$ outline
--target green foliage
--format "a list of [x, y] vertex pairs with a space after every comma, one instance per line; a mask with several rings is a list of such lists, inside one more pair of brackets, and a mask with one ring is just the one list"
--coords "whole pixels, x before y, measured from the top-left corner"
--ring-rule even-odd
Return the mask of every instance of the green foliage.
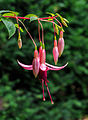
[[9, 20], [6, 18], [1, 18], [2, 21], [5, 25], [9, 33], [9, 38], [10, 38], [15, 34], [16, 30], [14, 23], [10, 20]]
[[[83, 120], [81, 119], [88, 115], [88, 51], [88, 11], [87, 13], [88, 5], [88, 0], [58, 0], [60, 1], [54, 0], [42, 0], [38, 1], [30, 0], [10, 0], [6, 1], [2, 0], [0, 2], [0, 9], [9, 9], [13, 11], [15, 10], [20, 12], [22, 16], [29, 13], [36, 14], [40, 17], [45, 17], [45, 13], [48, 11], [53, 13], [58, 12], [63, 18], [65, 17], [69, 20], [69, 24], [68, 28], [64, 28], [65, 30], [64, 34], [65, 44], [65, 49], [63, 53], [61, 58], [59, 58], [58, 62], [58, 66], [60, 66], [67, 62], [68, 62], [68, 66], [64, 69], [60, 71], [49, 71], [48, 74], [49, 86], [51, 94], [55, 104], [51, 105], [46, 88], [45, 89], [45, 94], [46, 100], [44, 103], [42, 100], [42, 89], [41, 82], [37, 79], [34, 78], [32, 71], [27, 71], [18, 66], [17, 59], [26, 64], [32, 64], [33, 54], [34, 48], [30, 39], [26, 34], [24, 30], [23, 35], [22, 33], [23, 46], [22, 50], [18, 50], [17, 41], [17, 36], [13, 37], [7, 41], [8, 34], [4, 26], [0, 23], [0, 101], [2, 108], [0, 111], [0, 120], [57, 120]], [[52, 53], [53, 45], [53, 29], [52, 24], [41, 22], [44, 26], [44, 36], [46, 47], [47, 54], [46, 55], [46, 61], [49, 63], [54, 64], [53, 59]], [[36, 21], [34, 21], [30, 24], [26, 21], [25, 21], [28, 27], [29, 31], [35, 39], [35, 41], [38, 41], [38, 36], [37, 27]], [[58, 35], [57, 41], [59, 37]]]
[[30, 22], [31, 22], [38, 19], [38, 17], [34, 14], [29, 14], [24, 17], [29, 18], [30, 18]]

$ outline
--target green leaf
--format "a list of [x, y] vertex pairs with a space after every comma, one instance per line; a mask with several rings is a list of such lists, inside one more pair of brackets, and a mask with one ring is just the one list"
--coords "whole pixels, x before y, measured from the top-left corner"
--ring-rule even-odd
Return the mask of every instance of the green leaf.
[[[10, 11], [9, 13], [5, 13], [1, 16], [14, 16], [20, 14], [16, 12], [12, 12]], [[10, 14], [10, 12], [11, 12], [11, 13]]]
[[69, 21], [65, 18], [62, 19], [66, 22], [69, 23]]
[[18, 15], [20, 14], [18, 12], [10, 11], [11, 13], [17, 16]]
[[[29, 14], [24, 17], [29, 18], [30, 18], [30, 21], [37, 20], [39, 18], [34, 14]], [[24, 20], [25, 20], [25, 19], [24, 18]]]
[[67, 27], [68, 27], [67, 23], [63, 20], [62, 19], [62, 24]]
[[[24, 32], [22, 28], [20, 26], [20, 31], [23, 32]], [[18, 24], [15, 24], [15, 27], [18, 28]]]
[[5, 18], [1, 18], [2, 21], [5, 25], [9, 33], [9, 38], [13, 36], [15, 33], [16, 29], [14, 23], [12, 21]]
[[[64, 18], [59, 14], [58, 13], [55, 14], [59, 17], [60, 17], [61, 21], [64, 26], [68, 27], [67, 23], [69, 23], [69, 21], [67, 19]], [[67, 23], [66, 22], [67, 22]]]
[[30, 22], [31, 22], [38, 19], [37, 17], [30, 17]]
[[52, 13], [46, 12], [46, 13], [51, 15], [52, 16], [56, 16]]
[[1, 10], [0, 13], [1, 15], [1, 13], [10, 12], [9, 10]]
[[6, 13], [1, 16], [14, 16], [14, 14], [12, 13]]

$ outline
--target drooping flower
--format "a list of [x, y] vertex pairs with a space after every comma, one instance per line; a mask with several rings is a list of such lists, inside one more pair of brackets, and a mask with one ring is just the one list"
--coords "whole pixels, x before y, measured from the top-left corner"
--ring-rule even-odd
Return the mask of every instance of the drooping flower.
[[[51, 103], [54, 104], [54, 103], [51, 96], [48, 86], [48, 84], [46, 84], [50, 81], [47, 80], [47, 71], [52, 70], [60, 70], [67, 66], [67, 64], [66, 64], [63, 66], [59, 67], [51, 65], [45, 62], [46, 56], [45, 50], [44, 47], [41, 51], [40, 61], [39, 72], [39, 78], [42, 82], [43, 96], [43, 101], [45, 101], [44, 90], [44, 83], [47, 88], [48, 93], [51, 100]], [[27, 70], [33, 70], [33, 65], [26, 65], [18, 61], [18, 64], [22, 67]]]
[[58, 46], [59, 58], [62, 54], [64, 49], [64, 40], [63, 35], [63, 31], [60, 31], [60, 37], [58, 41]]

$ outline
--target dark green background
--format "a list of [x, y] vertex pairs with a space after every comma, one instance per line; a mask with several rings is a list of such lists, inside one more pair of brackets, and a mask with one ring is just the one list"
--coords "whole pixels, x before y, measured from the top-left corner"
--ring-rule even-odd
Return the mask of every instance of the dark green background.
[[[39, 80], [34, 78], [32, 71], [27, 71], [21, 68], [17, 63], [17, 59], [26, 64], [31, 64], [33, 59], [33, 55], [34, 47], [29, 37], [26, 32], [21, 34], [23, 42], [23, 46], [21, 50], [18, 49], [17, 42], [17, 33], [10, 39], [8, 39], [8, 32], [2, 22], [0, 22], [0, 110], [0, 120], [78, 120], [83, 118], [83, 117], [88, 115], [88, 4], [87, 0], [31, 0], [0, 0], [0, 10], [6, 9], [7, 10], [11, 10], [20, 12], [20, 16], [24, 16], [31, 13], [40, 16], [38, 17], [43, 17], [47, 16], [45, 12], [53, 12], [53, 13], [57, 12], [70, 21], [68, 28], [64, 28], [65, 30], [64, 36], [65, 42], [65, 49], [62, 56], [58, 61], [58, 66], [63, 66], [67, 61], [69, 64], [65, 69], [58, 71], [48, 71], [48, 76], [49, 84], [48, 84], [55, 104], [53, 105], [51, 104], [46, 88], [45, 93], [46, 100], [44, 103], [42, 100], [42, 88], [41, 84]], [[54, 65], [52, 52], [53, 46], [53, 29], [52, 24], [43, 22], [44, 30], [44, 35], [46, 47], [47, 56], [46, 61], [49, 63]], [[33, 37], [38, 45], [38, 36], [37, 21], [32, 22], [30, 25], [28, 21], [25, 21], [25, 25], [29, 27], [28, 28]]]

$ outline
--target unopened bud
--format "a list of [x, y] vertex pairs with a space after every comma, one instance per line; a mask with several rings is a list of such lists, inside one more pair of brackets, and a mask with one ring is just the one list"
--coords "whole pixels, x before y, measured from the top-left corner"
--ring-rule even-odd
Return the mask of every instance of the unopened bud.
[[22, 42], [21, 37], [19, 32], [18, 37], [18, 46], [20, 50], [22, 46]]
[[20, 50], [22, 46], [22, 40], [20, 38], [18, 41], [18, 46]]
[[36, 78], [39, 72], [40, 62], [38, 54], [38, 51], [36, 49], [34, 52], [34, 58], [32, 63], [33, 67], [33, 73]]
[[41, 50], [40, 59], [40, 64], [45, 64], [46, 56], [46, 54], [45, 49], [43, 49]]
[[55, 65], [57, 64], [58, 60], [58, 54], [59, 56], [57, 44], [57, 40], [54, 40], [54, 43], [53, 54]]
[[58, 46], [59, 58], [62, 54], [64, 49], [64, 39], [63, 38], [59, 38], [58, 42]]

